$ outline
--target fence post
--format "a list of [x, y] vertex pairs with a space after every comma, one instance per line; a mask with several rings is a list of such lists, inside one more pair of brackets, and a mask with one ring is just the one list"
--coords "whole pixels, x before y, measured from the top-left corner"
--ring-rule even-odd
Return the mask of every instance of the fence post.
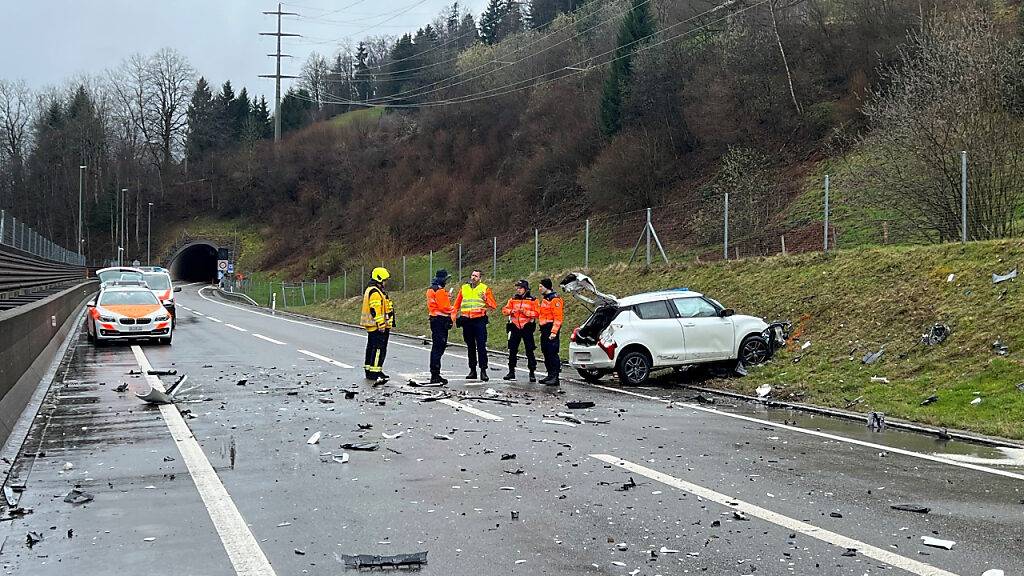
[[403, 254], [402, 263], [402, 269], [403, 275], [402, 273], [403, 285], [403, 291], [405, 291], [407, 287], [406, 276], [407, 265], [406, 267], [407, 257]]
[[430, 250], [429, 255], [428, 281], [429, 284], [434, 277], [433, 262], [433, 250]]
[[723, 219], [724, 227], [723, 245], [724, 250], [723, 252], [725, 261], [729, 259], [728, 248], [729, 218], [729, 194], [727, 191], [724, 195], [724, 221]]
[[302, 298], [302, 305], [306, 307], [307, 304], [304, 286], [305, 283], [303, 279], [300, 283]]
[[458, 243], [458, 262], [459, 282], [461, 285], [463, 277], [463, 266], [462, 247], [462, 243]]
[[313, 299], [314, 305], [317, 301], [317, 281], [315, 277], [313, 280]]
[[535, 273], [539, 271], [539, 230], [535, 227], [535, 262], [534, 271]]
[[787, 254], [785, 240], [785, 236], [783, 235], [781, 236], [782, 256], [786, 256]]
[[497, 239], [495, 236], [493, 239], [493, 274], [492, 279], [496, 279], [498, 275], [497, 270], [497, 257], [496, 253], [497, 247]]
[[5, 210], [0, 209], [0, 245], [2, 245], [4, 241], [5, 221]]
[[651, 241], [651, 215], [652, 209], [647, 207], [646, 216], [646, 225], [645, 229], [646, 241], [646, 264], [648, 267], [652, 264]]
[[590, 220], [586, 218], [585, 225], [585, 241], [584, 264], [584, 270], [589, 272], [589, 249], [590, 227]]
[[830, 208], [829, 204], [830, 198], [830, 175], [826, 174], [824, 184], [824, 232], [823, 251], [827, 253], [829, 249], [829, 244], [828, 240], [829, 234], [829, 224]]
[[961, 153], [961, 242], [967, 244], [967, 150]]
[[365, 265], [364, 265], [362, 267], [361, 265], [361, 270], [360, 279], [356, 282], [363, 282], [366, 276], [365, 275]]
[[331, 280], [331, 275], [328, 275], [327, 288], [327, 295], [325, 299], [330, 300]]

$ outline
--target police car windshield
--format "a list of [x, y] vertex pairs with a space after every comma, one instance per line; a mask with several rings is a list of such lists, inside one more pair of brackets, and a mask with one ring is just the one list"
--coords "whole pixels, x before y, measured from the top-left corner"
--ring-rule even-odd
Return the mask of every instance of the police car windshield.
[[152, 292], [141, 290], [133, 290], [131, 291], [106, 291], [101, 294], [99, 302], [100, 305], [159, 305], [160, 302]]
[[143, 281], [143, 275], [140, 273], [132, 271], [120, 270], [112, 270], [98, 273], [98, 276], [101, 282], [105, 283], [115, 281]]
[[171, 286], [170, 277], [162, 273], [148, 273], [144, 275], [146, 284], [153, 290], [168, 290]]

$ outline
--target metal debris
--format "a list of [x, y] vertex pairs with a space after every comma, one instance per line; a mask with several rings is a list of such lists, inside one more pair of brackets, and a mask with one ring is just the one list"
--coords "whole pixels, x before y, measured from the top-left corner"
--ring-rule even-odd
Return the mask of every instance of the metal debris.
[[74, 487], [64, 498], [63, 501], [74, 505], [79, 505], [87, 503], [94, 499], [93, 495]]
[[442, 387], [445, 385], [442, 383], [424, 383], [418, 382], [412, 379], [408, 379], [408, 385], [412, 387], [423, 388], [427, 388]]
[[346, 568], [397, 568], [417, 566], [427, 563], [427, 551], [410, 554], [401, 554], [388, 556], [366, 555], [335, 555], [338, 560], [345, 565]]
[[27, 533], [26, 540], [26, 544], [29, 549], [33, 548], [35, 545], [43, 540], [43, 536], [39, 532], [31, 531]]
[[436, 440], [443, 440], [447, 441], [452, 439], [450, 435], [436, 433], [433, 437]]
[[616, 488], [616, 491], [627, 491], [638, 486], [633, 477], [630, 477], [628, 482], [622, 484], [620, 487]]
[[885, 414], [881, 412], [870, 412], [867, 417], [867, 427], [876, 431], [882, 431], [885, 427]]
[[577, 424], [583, 424], [583, 421], [569, 413], [563, 412], [558, 412], [556, 415], [561, 418], [570, 422]]
[[997, 284], [1017, 278], [1018, 274], [1018, 270], [1016, 267], [1009, 272], [1001, 275], [993, 273], [992, 276], [992, 283]]
[[931, 510], [931, 509], [922, 505], [916, 504], [895, 504], [890, 506], [890, 508], [895, 510], [911, 512], [924, 514], [928, 514]]
[[743, 362], [739, 360], [734, 367], [733, 372], [737, 375], [743, 377], [748, 375], [748, 371]]
[[940, 323], [935, 323], [929, 328], [928, 332], [922, 334], [921, 343], [927, 346], [934, 346], [942, 343], [948, 338], [951, 333], [951, 330], [948, 325]]
[[307, 444], [312, 445], [319, 443], [319, 441], [321, 437], [321, 432], [318, 431], [312, 435], [307, 441]]
[[342, 444], [340, 447], [345, 449], [357, 451], [375, 451], [379, 449], [379, 445], [377, 443], [367, 442], [360, 442], [358, 443], [350, 443]]
[[512, 460], [516, 459], [517, 455], [513, 453], [503, 453], [500, 458], [500, 460]]
[[920, 402], [920, 406], [926, 406], [938, 401], [940, 398], [936, 395], [932, 395]]
[[955, 541], [939, 539], [927, 536], [921, 536], [922, 545], [950, 550], [955, 545]]
[[128, 389], [128, 383], [126, 382], [122, 382], [122, 383], [113, 389], [113, 391], [119, 393], [123, 393], [127, 391]]
[[367, 424], [357, 424], [359, 430], [369, 430], [373, 428], [373, 424], [369, 423], [365, 423]]
[[349, 462], [350, 458], [349, 453], [342, 453], [342, 456], [332, 456], [332, 461], [338, 463], [345, 464]]
[[992, 345], [992, 349], [995, 354], [1001, 356], [1007, 356], [1009, 353], [1009, 349], [1007, 345], [1000, 340], [995, 340]]
[[575, 427], [578, 425], [572, 422], [557, 420], [543, 419], [542, 423], [555, 425], [559, 425], [571, 427]]
[[878, 351], [869, 353], [865, 355], [862, 359], [862, 364], [867, 365], [874, 364], [880, 360], [884, 354], [885, 346], [883, 345]]
[[591, 401], [570, 401], [566, 403], [567, 408], [571, 410], [593, 408], [596, 404]]
[[733, 516], [735, 520], [742, 521], [749, 521], [749, 519], [743, 512], [737, 511], [733, 511]]
[[841, 552], [841, 556], [846, 557], [856, 557], [857, 555], [857, 549], [855, 548], [847, 548], [842, 554]]
[[162, 376], [177, 375], [177, 370], [174, 369], [170, 370], [148, 370], [147, 373], [148, 375], [157, 376]]

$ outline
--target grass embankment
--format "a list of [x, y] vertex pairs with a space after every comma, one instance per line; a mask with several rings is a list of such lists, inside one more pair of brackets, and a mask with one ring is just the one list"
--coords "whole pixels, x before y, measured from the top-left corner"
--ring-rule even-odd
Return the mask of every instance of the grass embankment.
[[[992, 285], [991, 273], [1004, 273], [1024, 260], [1024, 240], [1010, 240], [957, 245], [876, 248], [841, 251], [833, 255], [811, 254], [698, 264], [685, 263], [647, 268], [609, 265], [591, 272], [601, 289], [621, 296], [658, 288], [685, 286], [704, 292], [742, 313], [793, 321], [798, 340], [768, 365], [752, 370], [748, 377], [717, 380], [707, 384], [751, 394], [758, 385], [769, 382], [775, 389], [775, 397], [839, 408], [851, 407], [861, 411], [876, 411], [933, 425], [967, 429], [1011, 438], [1024, 439], [1024, 393], [1015, 386], [1024, 381], [1024, 289], [1018, 281]], [[423, 297], [425, 283], [405, 291], [391, 290], [398, 309], [398, 330], [416, 334], [428, 334]], [[295, 309], [308, 314], [350, 322], [358, 321], [359, 298], [355, 297], [354, 279], [350, 278], [349, 296]], [[918, 343], [922, 334], [935, 322], [947, 323], [953, 331], [946, 343], [928, 348]], [[568, 326], [579, 325], [588, 313], [578, 302], [568, 301]], [[502, 348], [504, 322], [497, 317], [490, 325], [490, 346]], [[511, 278], [491, 282], [500, 306], [511, 293]], [[886, 354], [874, 365], [862, 365], [861, 357], [884, 346]], [[994, 354], [991, 344], [998, 339], [1005, 343], [1011, 352], [1005, 357]], [[925, 407], [921, 401], [934, 393], [941, 399]], [[872, 376], [888, 378], [888, 383], [872, 382]], [[976, 406], [969, 403], [978, 395], [984, 400]], [[551, 272], [556, 280], [569, 270]], [[416, 277], [427, 278], [425, 267]], [[812, 342], [808, 349], [801, 349], [802, 342]]]

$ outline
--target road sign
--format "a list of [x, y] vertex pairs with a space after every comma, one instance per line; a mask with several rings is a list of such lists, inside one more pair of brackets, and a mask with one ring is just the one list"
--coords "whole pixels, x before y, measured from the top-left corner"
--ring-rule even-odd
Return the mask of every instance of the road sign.
[[227, 271], [229, 266], [229, 262], [226, 260], [218, 260], [218, 262], [217, 267], [218, 271], [225, 272]]
[[227, 272], [230, 273], [234, 273], [234, 267], [233, 263], [229, 263], [227, 268]]

